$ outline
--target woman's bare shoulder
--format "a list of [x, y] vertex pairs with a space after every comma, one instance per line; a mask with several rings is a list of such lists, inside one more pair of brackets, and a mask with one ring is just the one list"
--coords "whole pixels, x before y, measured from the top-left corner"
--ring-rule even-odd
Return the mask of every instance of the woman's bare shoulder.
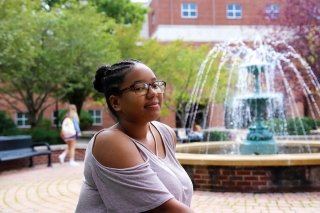
[[107, 167], [116, 168], [127, 168], [135, 166], [144, 162], [144, 161], [138, 149], [134, 143], [130, 138], [119, 130], [111, 129], [107, 129], [102, 131], [96, 136], [94, 144], [92, 151], [93, 155], [99, 163]]

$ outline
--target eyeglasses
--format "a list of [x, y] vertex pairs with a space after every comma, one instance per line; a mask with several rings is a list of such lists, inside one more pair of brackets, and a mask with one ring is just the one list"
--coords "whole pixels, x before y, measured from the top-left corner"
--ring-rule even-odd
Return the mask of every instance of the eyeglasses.
[[127, 90], [135, 92], [138, 95], [145, 95], [148, 93], [150, 86], [154, 92], [159, 93], [164, 93], [166, 87], [166, 83], [167, 82], [158, 80], [159, 81], [151, 82], [153, 83], [140, 82], [136, 82], [130, 86], [126, 88], [120, 90], [121, 94], [122, 93]]

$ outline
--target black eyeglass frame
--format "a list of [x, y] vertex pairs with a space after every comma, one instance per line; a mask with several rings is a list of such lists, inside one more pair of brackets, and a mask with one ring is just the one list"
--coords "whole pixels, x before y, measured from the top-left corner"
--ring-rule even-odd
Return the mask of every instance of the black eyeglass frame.
[[157, 80], [151, 83], [143, 82], [136, 82], [131, 85], [128, 87], [124, 88], [119, 91], [120, 93], [121, 94], [126, 91], [128, 90], [131, 91], [135, 92], [137, 95], [140, 95], [136, 93], [138, 92], [136, 91], [135, 90], [135, 85], [139, 83], [144, 83], [142, 84], [148, 85], [148, 86], [146, 94], [149, 92], [150, 87], [156, 83], [163, 83], [164, 87], [164, 88], [163, 92], [160, 93], [164, 93], [166, 88], [166, 82], [162, 80]]

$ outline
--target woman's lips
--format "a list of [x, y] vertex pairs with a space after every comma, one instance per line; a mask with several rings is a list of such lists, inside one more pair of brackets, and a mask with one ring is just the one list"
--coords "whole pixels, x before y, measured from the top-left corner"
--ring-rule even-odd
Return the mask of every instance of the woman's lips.
[[145, 108], [160, 108], [159, 102], [150, 102], [152, 103], [147, 103], [145, 106]]

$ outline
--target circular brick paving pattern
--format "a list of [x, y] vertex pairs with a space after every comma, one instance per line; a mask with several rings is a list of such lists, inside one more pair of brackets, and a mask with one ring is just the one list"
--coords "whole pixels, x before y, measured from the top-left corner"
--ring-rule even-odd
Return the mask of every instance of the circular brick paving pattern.
[[[2, 172], [0, 175], [0, 212], [3, 213], [60, 213], [73, 213], [77, 203], [83, 176], [83, 163], [81, 162], [79, 167], [72, 167], [67, 164], [54, 164], [49, 168], [44, 165], [12, 171]], [[230, 212], [241, 213], [258, 212], [311, 213], [316, 213], [320, 212], [320, 192], [296, 193], [268, 193], [264, 194], [244, 193], [223, 193], [195, 191], [192, 201], [192, 208], [198, 213], [216, 213]]]

